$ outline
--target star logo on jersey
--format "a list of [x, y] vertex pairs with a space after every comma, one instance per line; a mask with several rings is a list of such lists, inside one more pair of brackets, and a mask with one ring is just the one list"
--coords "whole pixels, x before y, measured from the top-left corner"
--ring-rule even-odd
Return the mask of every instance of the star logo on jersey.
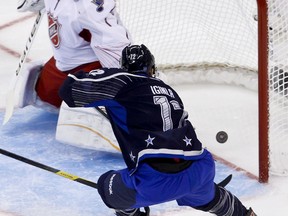
[[152, 136], [151, 138], [149, 134], [148, 137], [145, 141], [147, 144], [146, 148], [147, 147], [150, 145], [154, 145], [153, 142], [153, 141], [155, 138], [154, 136], [152, 139]]
[[135, 161], [136, 156], [134, 156], [132, 150], [130, 154], [129, 153], [130, 158], [134, 163]]
[[48, 30], [50, 39], [55, 48], [58, 48], [60, 44], [60, 37], [59, 33], [61, 25], [59, 23], [56, 17], [55, 19], [52, 14], [49, 12], [47, 13], [48, 19]]
[[192, 146], [191, 140], [193, 140], [186, 137], [188, 136], [185, 136], [185, 139], [182, 140], [186, 143], [186, 148], [188, 145]]

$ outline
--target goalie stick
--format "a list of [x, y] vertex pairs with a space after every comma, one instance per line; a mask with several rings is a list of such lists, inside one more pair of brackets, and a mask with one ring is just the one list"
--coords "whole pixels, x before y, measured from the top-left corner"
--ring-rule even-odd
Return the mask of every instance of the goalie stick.
[[24, 49], [19, 61], [18, 67], [16, 71], [16, 76], [18, 76], [27, 57], [33, 43], [37, 30], [39, 29], [40, 23], [42, 19], [44, 11], [42, 10], [41, 9], [38, 13], [34, 23], [30, 34], [25, 46], [25, 49]]
[[[20, 161], [28, 164], [32, 166], [37, 167], [44, 170], [48, 171], [57, 175], [76, 182], [80, 183], [93, 188], [98, 189], [98, 187], [97, 183], [85, 179], [69, 173], [43, 164], [24, 157], [11, 152], [5, 150], [0, 148], [0, 154], [2, 154], [9, 157]], [[223, 180], [216, 185], [223, 187], [224, 187], [230, 182], [232, 178], [232, 174], [230, 174]]]
[[7, 123], [12, 116], [14, 111], [14, 103], [15, 97], [14, 92], [16, 87], [17, 81], [17, 77], [21, 71], [21, 70], [26, 59], [33, 43], [34, 39], [36, 35], [37, 30], [39, 29], [40, 23], [42, 19], [44, 13], [44, 9], [40, 11], [39, 11], [35, 21], [32, 28], [31, 32], [25, 46], [25, 48], [21, 54], [19, 62], [18, 67], [16, 70], [16, 76], [14, 84], [13, 82], [10, 89], [7, 94], [6, 99], [6, 108], [4, 117], [3, 121], [3, 125]]

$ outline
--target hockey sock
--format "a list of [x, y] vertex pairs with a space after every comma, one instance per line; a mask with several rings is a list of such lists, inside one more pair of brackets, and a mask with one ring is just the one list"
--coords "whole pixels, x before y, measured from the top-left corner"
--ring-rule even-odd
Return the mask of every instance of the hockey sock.
[[215, 185], [215, 196], [213, 200], [206, 205], [204, 206], [196, 207], [196, 209], [212, 213], [219, 216], [225, 215], [236, 216], [244, 216], [246, 215], [248, 211], [244, 205], [243, 207], [243, 205], [239, 199], [230, 192], [224, 188], [217, 185]]

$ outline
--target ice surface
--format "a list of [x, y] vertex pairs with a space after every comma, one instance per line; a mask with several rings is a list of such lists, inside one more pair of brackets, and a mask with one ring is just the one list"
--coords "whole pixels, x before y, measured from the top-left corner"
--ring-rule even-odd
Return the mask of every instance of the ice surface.
[[[0, 154], [0, 183], [1, 187], [0, 198], [0, 209], [20, 215], [39, 216], [63, 216], [68, 215], [77, 216], [113, 215], [113, 212], [104, 205], [95, 189], [66, 179], [47, 171], [40, 169]], [[48, 113], [42, 110], [30, 106], [23, 109], [18, 109], [12, 118], [6, 125], [2, 127], [0, 132], [1, 142], [1, 148], [14, 153], [49, 166], [65, 171], [91, 181], [97, 182], [99, 175], [111, 169], [120, 169], [125, 167], [122, 159], [120, 153], [101, 152], [92, 150], [83, 149], [72, 146], [59, 143], [54, 138], [57, 119], [57, 114]], [[216, 182], [219, 182], [232, 172], [234, 176], [232, 183], [228, 187], [241, 197], [251, 196], [256, 193], [263, 193], [263, 187], [253, 180], [240, 173], [231, 170], [225, 166], [217, 163], [217, 173]], [[167, 204], [153, 206], [153, 215], [168, 211], [172, 211], [178, 208], [175, 202]], [[1, 113], [0, 121], [3, 119], [3, 113]]]
[[[113, 211], [107, 208], [102, 202], [96, 190], [87, 186], [77, 183], [0, 154], [0, 215], [11, 216], [104, 216], [113, 215]], [[95, 182], [102, 173], [111, 169], [120, 169], [125, 166], [120, 154], [83, 149], [57, 142], [54, 137], [57, 118], [57, 114], [53, 114], [31, 107], [26, 108], [16, 110], [14, 115], [6, 126], [0, 126], [0, 146], [4, 149], [36, 161], [70, 173]], [[176, 87], [183, 99], [192, 120], [196, 125], [196, 130], [201, 138], [205, 139], [206, 144], [209, 140], [205, 135], [206, 128], [212, 134], [225, 127], [230, 130], [229, 137], [233, 140], [233, 134], [239, 133], [247, 134], [242, 131], [234, 130], [234, 126], [246, 122], [241, 120], [248, 114], [252, 116], [249, 124], [240, 125], [242, 129], [247, 130], [251, 136], [258, 136], [254, 128], [257, 108], [255, 94], [251, 91], [238, 91], [239, 89], [216, 86], [208, 86], [198, 85], [196, 86], [180, 86]], [[227, 188], [239, 197], [248, 206], [252, 206], [259, 216], [269, 216], [273, 215], [286, 216], [288, 211], [288, 184], [287, 177], [281, 177], [271, 176], [269, 184], [263, 185], [241, 173], [237, 172], [222, 164], [216, 163], [217, 171], [216, 182], [218, 182], [233, 172], [233, 179]], [[8, 88], [10, 79], [17, 67], [19, 56], [23, 49], [34, 21], [34, 17], [18, 23], [8, 24], [28, 15], [15, 12], [16, 1], [1, 1], [0, 6], [0, 76], [0, 123], [3, 119], [6, 93]], [[152, 216], [173, 216], [210, 215], [190, 208], [178, 207], [174, 201], [166, 204], [152, 206]], [[51, 55], [44, 23], [43, 23], [28, 57], [33, 60], [46, 59]], [[245, 165], [250, 164], [253, 172], [255, 165], [255, 158], [246, 156], [235, 162]], [[241, 142], [236, 149], [227, 145], [217, 146], [223, 152], [237, 152], [245, 143]], [[214, 102], [221, 100], [222, 95], [226, 97], [230, 105], [226, 106]], [[199, 107], [194, 107], [194, 98], [203, 97]], [[228, 112], [236, 120], [233, 124], [224, 117]], [[197, 117], [200, 112], [207, 113], [207, 119]], [[214, 115], [219, 117], [217, 124], [210, 119]], [[210, 103], [214, 103], [213, 109], [204, 109]], [[238, 104], [239, 100], [244, 102], [243, 108]], [[236, 93], [237, 97], [231, 97], [231, 92]], [[252, 145], [257, 147], [257, 142]], [[229, 106], [233, 107], [229, 111]], [[252, 125], [252, 129], [247, 126]]]

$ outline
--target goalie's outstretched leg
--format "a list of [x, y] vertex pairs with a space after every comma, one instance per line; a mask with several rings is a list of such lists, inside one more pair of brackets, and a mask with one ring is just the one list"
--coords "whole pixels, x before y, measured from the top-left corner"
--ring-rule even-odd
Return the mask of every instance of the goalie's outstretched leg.
[[36, 84], [43, 67], [43, 61], [34, 61], [36, 62], [28, 63], [27, 62], [26, 67], [23, 68], [21, 73], [17, 76], [15, 76], [16, 81], [15, 79], [14, 98], [15, 103], [14, 101], [16, 107], [21, 108], [25, 107], [29, 105], [32, 105], [36, 107], [45, 109], [47, 111], [54, 112], [58, 112], [58, 109], [52, 105], [49, 104], [43, 101], [39, 98], [37, 93], [35, 89]]
[[36, 91], [35, 90], [35, 85], [39, 76], [41, 70], [43, 66], [43, 64], [39, 63], [29, 63], [31, 64], [27, 64], [27, 66], [18, 77], [17, 84], [15, 91], [15, 96], [16, 94], [19, 98], [17, 103], [17, 107], [22, 108], [29, 105], [34, 105], [36, 101], [37, 95]]

